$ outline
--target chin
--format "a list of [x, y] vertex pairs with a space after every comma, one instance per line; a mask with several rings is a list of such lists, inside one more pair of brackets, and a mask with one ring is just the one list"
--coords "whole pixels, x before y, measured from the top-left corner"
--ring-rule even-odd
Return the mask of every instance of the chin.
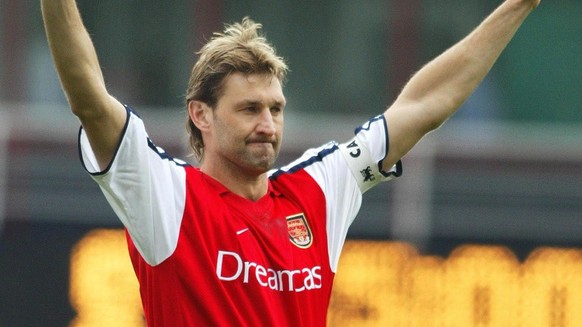
[[260, 170], [262, 174], [263, 173], [266, 172], [273, 168], [275, 161], [276, 160], [269, 160], [269, 161], [261, 163], [256, 165], [257, 170]]
[[251, 164], [252, 169], [256, 171], [257, 173], [261, 174], [265, 173], [271, 169], [272, 169], [275, 163], [276, 159], [276, 157], [274, 158], [267, 158], [263, 160], [257, 161]]
[[241, 168], [243, 166], [245, 170], [254, 172], [256, 174], [263, 174], [272, 169], [276, 161], [278, 152], [277, 154], [275, 151], [270, 151], [266, 152], [264, 151], [261, 153], [253, 153], [251, 152], [241, 153], [237, 160]]

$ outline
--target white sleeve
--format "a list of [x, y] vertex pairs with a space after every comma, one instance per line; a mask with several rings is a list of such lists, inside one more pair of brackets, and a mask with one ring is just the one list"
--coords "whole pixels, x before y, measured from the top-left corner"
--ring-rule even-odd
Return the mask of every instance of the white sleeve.
[[151, 265], [157, 265], [169, 257], [176, 248], [185, 202], [185, 177], [184, 162], [171, 158], [160, 148], [156, 147], [148, 137], [142, 120], [128, 108], [127, 122], [117, 150], [109, 166], [104, 171], [100, 170], [84, 130], [80, 130], [79, 139], [80, 154], [83, 166], [98, 184], [112, 208], [128, 231], [136, 247], [146, 262]]
[[349, 227], [355, 218], [361, 206], [363, 193], [379, 183], [390, 180], [402, 174], [401, 161], [394, 165], [389, 172], [381, 171], [382, 161], [388, 153], [388, 135], [387, 126], [383, 114], [372, 119], [356, 129], [354, 138], [343, 144], [332, 142], [318, 149], [307, 151], [306, 156], [313, 156], [316, 152], [319, 159], [316, 164], [309, 165], [305, 169], [316, 181], [325, 195], [327, 216], [326, 222], [331, 271], [336, 271], [339, 258]]
[[387, 126], [384, 115], [380, 115], [375, 117], [356, 129], [354, 138], [347, 142], [340, 145], [339, 147], [362, 193], [364, 193], [379, 183], [387, 181], [399, 176], [402, 174], [402, 168], [400, 160], [388, 171], [382, 171], [382, 162], [388, 153], [388, 133]]

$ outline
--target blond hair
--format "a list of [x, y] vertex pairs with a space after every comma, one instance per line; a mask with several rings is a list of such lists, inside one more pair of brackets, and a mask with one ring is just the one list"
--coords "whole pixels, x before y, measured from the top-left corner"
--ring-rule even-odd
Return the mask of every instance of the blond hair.
[[[226, 25], [223, 33], [215, 33], [209, 42], [205, 44], [198, 53], [199, 58], [192, 70], [188, 85], [186, 96], [186, 104], [193, 100], [204, 102], [214, 109], [223, 91], [223, 82], [225, 78], [235, 71], [245, 74], [266, 73], [272, 74], [283, 84], [289, 68], [281, 57], [277, 56], [275, 49], [260, 32], [262, 25], [245, 16], [241, 23]], [[190, 139], [190, 144], [197, 160], [201, 160], [203, 156], [204, 145], [201, 132], [187, 116], [187, 129]]]

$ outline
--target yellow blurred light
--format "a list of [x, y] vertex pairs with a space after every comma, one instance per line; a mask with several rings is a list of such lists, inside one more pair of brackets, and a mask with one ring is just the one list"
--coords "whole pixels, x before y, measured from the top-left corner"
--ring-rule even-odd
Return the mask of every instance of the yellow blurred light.
[[519, 262], [512, 252], [504, 247], [482, 246], [463, 246], [456, 249], [446, 261], [444, 272], [445, 273], [446, 295], [445, 326], [488, 326], [519, 327], [519, 322], [515, 319], [518, 313], [519, 279]]
[[389, 243], [392, 245], [386, 247], [386, 243], [369, 241], [346, 242], [340, 261], [339, 273], [334, 284], [333, 294], [330, 304], [330, 313], [328, 317], [329, 326], [399, 326], [406, 317], [403, 310], [401, 293], [403, 292], [402, 271], [408, 260], [417, 256], [417, 251], [410, 245], [403, 243]]
[[522, 288], [523, 292], [523, 307], [524, 313], [523, 318], [524, 326], [530, 325], [541, 322], [546, 326], [556, 327], [573, 326], [582, 326], [582, 251], [573, 249], [539, 248], [532, 253], [523, 266]]
[[76, 244], [72, 252], [71, 260], [70, 289], [70, 301], [78, 316], [70, 323], [70, 327], [133, 326], [145, 326], [139, 294], [139, 287], [128, 256], [123, 230], [96, 230], [91, 232]]
[[[524, 263], [520, 263], [508, 248], [499, 246], [464, 245], [454, 250], [448, 258], [420, 255], [414, 247], [406, 243], [350, 240], [345, 244], [334, 286], [327, 323], [332, 327], [350, 326], [445, 327], [492, 327], [496, 326], [511, 327], [580, 327], [582, 323], [582, 249], [540, 248], [534, 251]], [[138, 284], [129, 260], [124, 232], [120, 230], [95, 230], [83, 238], [74, 248], [71, 259], [71, 275], [70, 298], [77, 315], [71, 323], [71, 327], [112, 326], [144, 326]]]

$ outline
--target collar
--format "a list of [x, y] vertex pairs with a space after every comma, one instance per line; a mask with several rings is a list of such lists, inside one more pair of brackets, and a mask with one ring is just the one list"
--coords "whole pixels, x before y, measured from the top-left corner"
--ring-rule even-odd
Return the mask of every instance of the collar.
[[[241, 197], [231, 191], [225, 186], [217, 180], [201, 171], [199, 168], [195, 168], [199, 171], [202, 181], [207, 184], [210, 189], [221, 196], [228, 194], [232, 194]], [[267, 192], [263, 198], [267, 195], [274, 196], [272, 197], [277, 197], [281, 195], [280, 191], [274, 188], [272, 182], [270, 178], [268, 178], [268, 188]]]

